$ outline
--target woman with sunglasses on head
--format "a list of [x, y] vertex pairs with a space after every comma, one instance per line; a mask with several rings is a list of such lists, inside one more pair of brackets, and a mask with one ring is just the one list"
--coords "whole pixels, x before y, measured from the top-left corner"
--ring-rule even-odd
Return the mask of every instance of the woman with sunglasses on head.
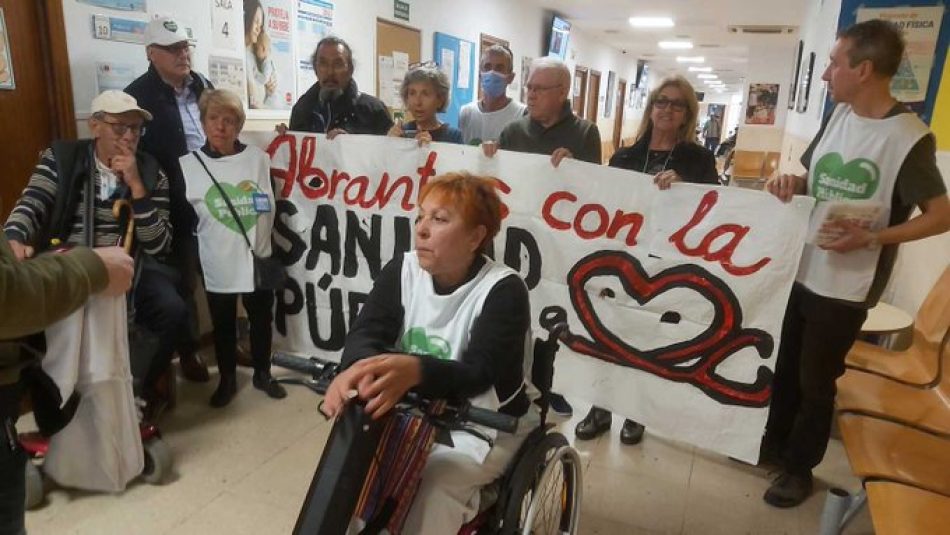
[[[668, 189], [673, 182], [684, 182], [720, 185], [714, 154], [698, 143], [695, 133], [699, 106], [694, 90], [687, 80], [678, 76], [665, 78], [649, 95], [646, 108], [635, 143], [631, 146], [620, 150], [611, 157], [608, 165], [654, 175], [654, 182], [661, 189]], [[593, 405], [588, 415], [574, 428], [577, 439], [590, 440], [610, 430], [612, 416], [608, 410]], [[628, 418], [624, 423], [620, 436], [621, 443], [633, 445], [639, 443], [643, 438], [644, 426]]]
[[433, 141], [463, 144], [463, 137], [461, 131], [438, 120], [437, 114], [445, 111], [448, 105], [450, 88], [448, 79], [444, 73], [433, 65], [423, 64], [410, 69], [405, 76], [401, 88], [401, 96], [406, 108], [415, 120], [407, 123], [398, 122], [389, 130], [388, 135], [398, 137], [409, 137], [417, 139], [420, 145]]

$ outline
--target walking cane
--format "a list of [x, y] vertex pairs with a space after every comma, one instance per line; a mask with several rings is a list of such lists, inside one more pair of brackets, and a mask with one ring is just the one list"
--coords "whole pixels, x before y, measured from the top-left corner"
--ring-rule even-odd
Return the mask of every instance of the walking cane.
[[122, 245], [127, 254], [131, 254], [134, 232], [134, 215], [131, 202], [125, 199], [117, 199], [113, 205], [112, 212], [117, 221], [121, 221], [122, 212], [125, 210], [128, 214], [128, 218], [125, 229], [124, 238], [121, 236], [118, 245]]

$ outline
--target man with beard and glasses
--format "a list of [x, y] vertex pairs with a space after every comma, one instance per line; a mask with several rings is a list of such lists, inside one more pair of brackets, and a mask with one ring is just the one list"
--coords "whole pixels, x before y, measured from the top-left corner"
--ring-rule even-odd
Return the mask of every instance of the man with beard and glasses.
[[342, 133], [386, 135], [394, 123], [384, 104], [378, 99], [360, 91], [352, 77], [354, 70], [351, 47], [338, 37], [326, 37], [319, 42], [311, 59], [318, 80], [292, 107], [289, 130], [325, 133], [330, 140]]

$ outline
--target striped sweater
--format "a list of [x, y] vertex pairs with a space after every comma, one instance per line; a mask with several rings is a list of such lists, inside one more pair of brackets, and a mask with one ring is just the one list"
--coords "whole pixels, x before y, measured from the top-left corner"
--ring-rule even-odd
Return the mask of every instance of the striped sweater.
[[[4, 227], [6, 238], [31, 245], [38, 230], [49, 224], [58, 187], [58, 171], [52, 149], [47, 149], [43, 153], [22, 195], [13, 209]], [[156, 186], [147, 197], [132, 202], [135, 225], [135, 243], [148, 255], [162, 255], [170, 249], [172, 236], [169, 218], [169, 193], [167, 176], [160, 170]], [[95, 233], [94, 246], [99, 247], [116, 245], [119, 241], [121, 232], [118, 220], [113, 216], [112, 209], [115, 197], [103, 200], [97, 197], [94, 203], [95, 213], [94, 225]], [[67, 245], [84, 245], [85, 189], [80, 187], [78, 205], [75, 212], [67, 241]], [[100, 190], [102, 180], [99, 171], [93, 166], [94, 192]], [[118, 191], [128, 191], [124, 186]]]

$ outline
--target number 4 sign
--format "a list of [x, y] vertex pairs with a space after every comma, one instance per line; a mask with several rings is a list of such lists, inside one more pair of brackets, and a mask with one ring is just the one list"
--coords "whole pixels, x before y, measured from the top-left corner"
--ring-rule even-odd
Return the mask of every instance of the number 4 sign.
[[220, 52], [241, 53], [243, 39], [242, 6], [241, 0], [213, 0], [212, 6], [213, 48]]

